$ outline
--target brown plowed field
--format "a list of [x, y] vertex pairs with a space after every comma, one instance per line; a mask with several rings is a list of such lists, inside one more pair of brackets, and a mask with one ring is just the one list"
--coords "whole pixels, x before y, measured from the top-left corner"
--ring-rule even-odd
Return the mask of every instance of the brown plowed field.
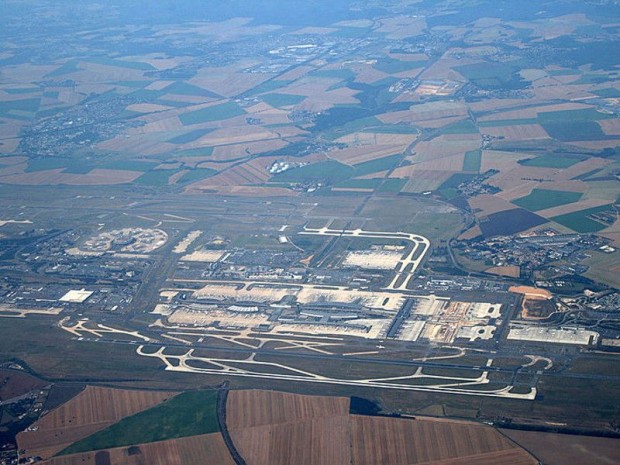
[[227, 412], [227, 427], [232, 430], [262, 425], [270, 425], [314, 418], [348, 415], [349, 409], [349, 398], [315, 396], [304, 396], [293, 394], [273, 391], [243, 390], [231, 392], [228, 397]]
[[348, 446], [350, 439], [350, 428], [348, 415], [319, 418], [308, 418], [304, 420], [270, 425], [258, 426], [231, 431], [232, 438], [238, 450], [249, 465], [309, 465], [313, 464], [346, 465], [351, 464], [351, 450]]
[[499, 464], [514, 465], [531, 465], [537, 463], [527, 452], [518, 448], [495, 452], [485, 453], [462, 457], [436, 461], [430, 462], [425, 462], [424, 465], [495, 465]]
[[461, 465], [470, 464], [493, 465], [533, 465], [537, 463], [535, 459], [492, 427], [463, 421], [424, 419], [402, 419], [349, 415], [349, 398], [335, 398], [308, 396], [266, 391], [236, 391], [229, 394], [227, 409], [227, 424], [236, 447], [249, 465], [338, 465], [342, 464], [365, 465], [387, 464], [392, 465]]
[[53, 458], [45, 461], [43, 465], [105, 465], [109, 464], [122, 465], [235, 465], [224, 442], [220, 433], [202, 435], [139, 445], [139, 446], [115, 448], [97, 452], [91, 452], [76, 454]]
[[123, 418], [156, 405], [174, 396], [176, 393], [166, 392], [123, 390], [89, 386], [80, 394], [68, 402], [44, 416], [35, 425], [38, 431], [29, 431], [18, 434], [17, 438], [20, 449], [25, 449], [28, 456], [36, 455], [47, 458], [73, 443], [109, 426]]
[[[378, 464], [403, 465], [419, 464], [455, 458], [517, 449], [517, 447], [491, 427], [472, 424], [417, 419], [413, 420], [376, 417], [352, 416], [352, 462], [357, 465], [374, 465]], [[530, 458], [528, 463], [535, 464], [534, 460]], [[479, 463], [474, 461], [460, 463]]]

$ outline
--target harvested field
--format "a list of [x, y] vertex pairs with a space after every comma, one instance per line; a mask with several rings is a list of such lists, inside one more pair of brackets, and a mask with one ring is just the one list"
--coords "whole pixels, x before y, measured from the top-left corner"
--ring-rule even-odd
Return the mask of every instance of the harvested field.
[[348, 426], [349, 398], [306, 396], [269, 391], [234, 391], [228, 396], [227, 423], [236, 446], [248, 463], [252, 465], [325, 464], [342, 465], [350, 463], [350, 448], [341, 446], [349, 442]]
[[435, 190], [454, 174], [456, 172], [448, 171], [431, 171], [418, 169], [416, 164], [399, 168], [393, 171], [392, 176], [394, 178], [404, 178], [408, 179], [407, 183], [403, 189], [403, 192], [407, 192], [418, 193]]
[[397, 145], [374, 145], [372, 146], [364, 146], [350, 147], [340, 150], [333, 150], [328, 152], [329, 158], [335, 159], [342, 163], [353, 165], [381, 158], [399, 153], [405, 148]]
[[[537, 463], [535, 459], [490, 427], [468, 423], [428, 420], [418, 418], [414, 420], [376, 417], [352, 416], [351, 426], [352, 444], [352, 462], [357, 465], [370, 465], [383, 464], [398, 465], [458, 463], [503, 463], [499, 461], [504, 452], [510, 452], [505, 459], [507, 464], [521, 463], [533, 465]], [[488, 454], [493, 454], [493, 460], [478, 461]], [[457, 462], [443, 462], [448, 460], [459, 458]]]
[[441, 101], [428, 103], [413, 106], [410, 110], [386, 113], [378, 116], [378, 119], [385, 123], [394, 123], [405, 122], [410, 123], [420, 121], [433, 120], [445, 118], [462, 117], [467, 117], [467, 106], [459, 102]]
[[241, 158], [246, 158], [249, 154], [266, 152], [280, 149], [286, 146], [288, 144], [280, 139], [270, 139], [268, 140], [261, 140], [248, 142], [237, 144], [225, 145], [214, 147], [212, 154], [209, 158], [209, 160], [214, 161], [237, 160]]
[[487, 465], [533, 465], [537, 463], [528, 453], [490, 427], [473, 423], [430, 419], [400, 419], [349, 415], [349, 398], [329, 398], [263, 391], [233, 391], [229, 396], [227, 410], [228, 426], [236, 447], [249, 465], [330, 464], [376, 465], [380, 464], [401, 465], [464, 465], [473, 463]]
[[10, 369], [0, 369], [0, 401], [4, 401], [27, 393], [33, 390], [43, 388], [47, 383], [22, 371]]
[[415, 168], [412, 173], [414, 176], [416, 171], [440, 171], [457, 172], [461, 170], [464, 163], [465, 153], [454, 155], [421, 162], [413, 165]]
[[265, 140], [274, 140], [278, 139], [275, 134], [258, 126], [242, 125], [219, 129], [209, 133], [186, 147], [192, 148], [194, 145], [199, 146], [211, 146], [246, 143], [261, 142]]
[[[429, 141], [423, 141], [418, 143], [415, 148], [416, 153], [412, 158], [412, 162], [418, 162], [425, 161], [457, 155], [464, 155], [466, 152], [479, 149], [481, 144], [480, 134], [455, 134], [451, 135], [443, 135], [435, 138]], [[460, 164], [456, 167], [456, 171], [460, 171], [462, 166], [462, 158]]]
[[358, 144], [381, 145], [392, 145], [399, 146], [403, 150], [417, 139], [416, 134], [393, 134], [377, 132], [373, 132], [373, 128], [369, 128], [362, 132], [357, 132], [340, 137], [335, 141], [347, 144]]
[[155, 155], [168, 152], [172, 152], [178, 148], [175, 145], [162, 142], [157, 138], [161, 137], [165, 138], [166, 134], [158, 134], [154, 137], [150, 134], [137, 135], [137, 134], [128, 138], [120, 136], [98, 144], [97, 147], [102, 150], [107, 150], [115, 152], [128, 152], [143, 155]]
[[586, 436], [549, 433], [530, 431], [509, 430], [503, 429], [503, 433], [523, 447], [527, 448], [531, 452], [546, 465], [612, 465], [620, 462], [620, 452], [617, 439]]
[[517, 124], [506, 126], [484, 127], [483, 132], [495, 137], [501, 137], [505, 140], [510, 141], [544, 139], [549, 139], [550, 137], [540, 124], [526, 124], [520, 125]]
[[120, 447], [97, 452], [89, 452], [58, 457], [43, 462], [44, 465], [100, 465], [104, 464], [125, 465], [192, 465], [196, 464], [207, 465], [235, 465], [224, 442], [220, 433], [212, 433], [203, 435], [139, 445], [128, 447]]
[[350, 448], [346, 446], [349, 442], [349, 420], [348, 415], [331, 417], [312, 418], [284, 423], [252, 427], [231, 431], [231, 435], [236, 446], [241, 454], [249, 465], [308, 465], [312, 464], [347, 465], [351, 463]]
[[169, 110], [170, 107], [162, 105], [157, 104], [145, 103], [140, 103], [138, 104], [133, 104], [128, 106], [127, 109], [129, 111], [133, 111], [141, 113], [149, 113]]
[[176, 393], [166, 392], [124, 390], [89, 386], [80, 394], [68, 402], [44, 416], [36, 424], [38, 431], [28, 431], [20, 433], [17, 438], [20, 449], [25, 449], [27, 455], [47, 458], [55, 454], [69, 445], [109, 426], [125, 417], [154, 406], [176, 395]]
[[606, 135], [615, 136], [620, 136], [620, 118], [611, 119], [605, 120], [600, 121], [599, 124]]
[[508, 109], [512, 107], [519, 107], [523, 105], [523, 99], [505, 99], [489, 98], [484, 100], [469, 103], [469, 107], [476, 113], [481, 113], [491, 111], [497, 111], [503, 109]]
[[202, 188], [208, 186], [225, 186], [255, 184], [261, 184], [267, 181], [271, 175], [268, 171], [268, 167], [273, 163], [273, 159], [267, 158], [257, 158], [246, 163], [234, 166], [211, 177], [198, 182], [193, 187]]
[[187, 82], [209, 90], [221, 95], [230, 97], [249, 90], [267, 80], [273, 77], [273, 74], [261, 73], [244, 73], [236, 72], [241, 64], [237, 64], [232, 66], [223, 68], [205, 68], [199, 71], [197, 76], [187, 81]]
[[462, 75], [452, 69], [454, 67], [474, 63], [480, 61], [469, 58], [461, 58], [460, 60], [453, 57], [449, 49], [444, 55], [420, 75], [420, 80], [450, 80], [462, 82], [464, 80]]
[[2, 183], [10, 184], [29, 185], [103, 185], [122, 184], [131, 182], [143, 174], [137, 171], [121, 170], [94, 169], [87, 174], [79, 174], [63, 173], [63, 168], [51, 170], [39, 171], [28, 173], [22, 173], [8, 174], [5, 169], [1, 174], [7, 174], [1, 177]]
[[230, 430], [245, 428], [263, 425], [269, 425], [322, 417], [348, 415], [349, 409], [349, 398], [314, 396], [308, 396], [272, 391], [241, 390], [231, 392], [228, 397], [227, 414], [227, 425]]
[[511, 203], [495, 195], [487, 194], [483, 194], [478, 196], [470, 198], [469, 201], [470, 206], [479, 218], [480, 217], [488, 216], [501, 211], [513, 209], [515, 207]]
[[423, 128], [433, 128], [431, 129], [439, 128], [453, 124], [464, 119], [463, 116], [456, 116], [454, 117], [441, 118], [428, 120], [417, 122], [415, 124]]
[[485, 272], [491, 274], [501, 276], [505, 276], [515, 278], [520, 278], [520, 266], [500, 266], [498, 267], [494, 267], [486, 269]]

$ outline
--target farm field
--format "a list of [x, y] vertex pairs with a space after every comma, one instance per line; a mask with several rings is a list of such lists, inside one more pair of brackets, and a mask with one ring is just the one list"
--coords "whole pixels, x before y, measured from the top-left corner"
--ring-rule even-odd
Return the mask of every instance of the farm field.
[[45, 386], [45, 382], [31, 375], [17, 370], [7, 369], [0, 369], [0, 401], [2, 401], [23, 395], [35, 389], [39, 389]]
[[[620, 54], [620, 3], [616, 0], [513, 2], [505, 0], [361, 1], [241, 0], [218, 2], [161, 0], [155, 7], [141, 0], [60, 2], [6, 0], [0, 19], [0, 271], [0, 463], [10, 456], [52, 465], [183, 465], [240, 463], [235, 447], [249, 465], [470, 465], [525, 465], [548, 461], [554, 449], [564, 462], [619, 462], [607, 442], [514, 432], [531, 447], [516, 443], [496, 426], [619, 435], [617, 352], [620, 342]], [[549, 298], [523, 314], [514, 286], [548, 288]], [[369, 410], [352, 408], [352, 399], [364, 398]]]
[[468, 463], [509, 464], [536, 464], [536, 460], [526, 452], [504, 437], [491, 427], [464, 422], [419, 418], [413, 419], [400, 419], [380, 417], [369, 417], [349, 414], [349, 398], [324, 398], [313, 396], [304, 396], [268, 391], [235, 391], [230, 394], [228, 406], [228, 425], [235, 444], [249, 465], [302, 463], [307, 464], [371, 464], [384, 463], [409, 465], [414, 464], [464, 464]]
[[550, 465], [599, 465], [616, 463], [620, 458], [620, 452], [617, 447], [617, 439], [572, 435], [513, 430], [500, 430], [504, 434], [517, 443], [531, 451], [544, 463]]
[[127, 416], [149, 408], [173, 397], [175, 393], [152, 391], [137, 391], [105, 388], [89, 386], [75, 398], [57, 408], [49, 413], [36, 423], [38, 430], [20, 433], [17, 439], [21, 449], [26, 450], [28, 455], [49, 458], [73, 443], [107, 427]]
[[516, 199], [511, 202], [530, 211], [537, 211], [555, 207], [576, 202], [582, 197], [582, 193], [576, 192], [560, 191], [545, 189], [534, 189], [528, 196]]
[[140, 464], [159, 465], [190, 465], [198, 463], [206, 465], [235, 465], [223, 440], [219, 433], [208, 434], [145, 444], [136, 444], [129, 447], [121, 447], [103, 450], [96, 452], [88, 452], [55, 457], [41, 463], [48, 465], [100, 465], [104, 463], [112, 463], [116, 465], [136, 465]]
[[75, 443], [60, 452], [61, 455], [66, 455], [103, 449], [162, 441], [182, 437], [211, 433], [219, 430], [216, 417], [216, 404], [217, 390], [210, 391], [191, 391], [179, 394], [173, 398], [154, 407], [124, 418], [105, 429]]

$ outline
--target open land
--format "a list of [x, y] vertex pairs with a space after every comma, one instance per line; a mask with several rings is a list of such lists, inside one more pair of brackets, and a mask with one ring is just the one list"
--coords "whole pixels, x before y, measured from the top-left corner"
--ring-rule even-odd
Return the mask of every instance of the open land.
[[[0, 21], [5, 38], [0, 56], [0, 251], [0, 362], [9, 375], [0, 389], [2, 420], [18, 426], [21, 456], [48, 458], [78, 440], [97, 440], [104, 454], [78, 448], [48, 463], [172, 463], [186, 464], [210, 450], [215, 463], [232, 463], [218, 428], [183, 433], [187, 438], [159, 436], [147, 428], [129, 444], [113, 443], [130, 419], [173, 403], [178, 390], [205, 388], [226, 381], [233, 386], [371, 398], [388, 414], [458, 416], [500, 425], [618, 436], [618, 359], [620, 284], [618, 200], [620, 196], [620, 120], [617, 48], [620, 13], [614, 2], [552, 2], [543, 9], [520, 4], [519, 17], [487, 0], [470, 9], [453, 0], [355, 6], [344, 1], [330, 16], [299, 2], [247, 7], [241, 16], [232, 3], [189, 16], [183, 7], [164, 17], [157, 10], [136, 12], [131, 5], [96, 10], [36, 1], [8, 10]], [[300, 399], [261, 391], [231, 392], [228, 422], [240, 450], [258, 463], [531, 463], [532, 458], [489, 426], [421, 420], [350, 416], [341, 397]], [[73, 387], [92, 384], [68, 403], [42, 416], [49, 385]], [[22, 32], [24, 11], [29, 18], [27, 39]]]

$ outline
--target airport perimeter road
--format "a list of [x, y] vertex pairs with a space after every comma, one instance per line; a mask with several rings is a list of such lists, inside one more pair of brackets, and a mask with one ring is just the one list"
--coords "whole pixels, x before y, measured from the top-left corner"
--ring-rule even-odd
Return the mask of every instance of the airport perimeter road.
[[306, 228], [298, 234], [307, 235], [322, 235], [344, 237], [352, 237], [386, 239], [406, 240], [412, 243], [413, 247], [411, 251], [399, 261], [395, 269], [396, 274], [386, 289], [401, 290], [406, 290], [409, 282], [414, 276], [415, 272], [422, 262], [430, 247], [430, 241], [426, 238], [420, 235], [400, 232], [366, 231], [361, 229], [349, 230], [330, 229], [325, 227], [320, 229], [310, 228]]

